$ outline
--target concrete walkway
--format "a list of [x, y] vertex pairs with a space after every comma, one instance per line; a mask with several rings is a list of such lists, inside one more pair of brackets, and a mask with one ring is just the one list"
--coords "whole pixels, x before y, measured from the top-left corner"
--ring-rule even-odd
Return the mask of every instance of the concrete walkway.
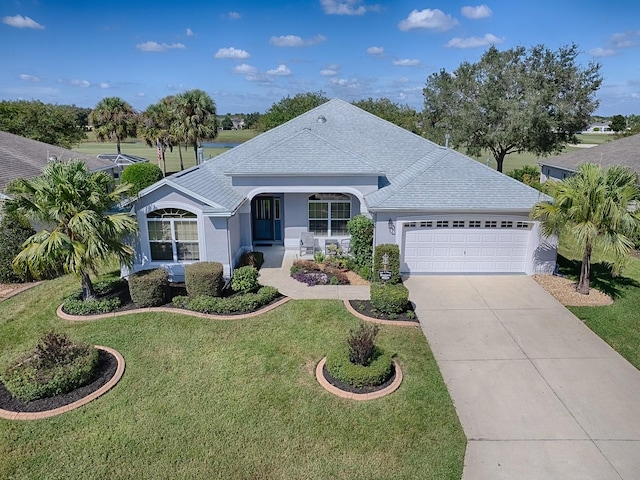
[[413, 277], [405, 280], [424, 332], [429, 342], [453, 400], [468, 441], [463, 480], [536, 479], [558, 479], [631, 480], [640, 478], [640, 373], [528, 276], [445, 276]]
[[366, 300], [370, 299], [369, 286], [337, 285], [319, 285], [310, 287], [290, 277], [290, 269], [295, 259], [301, 258], [312, 260], [311, 254], [300, 258], [298, 252], [294, 250], [286, 250], [282, 247], [275, 247], [255, 248], [256, 251], [260, 251], [264, 254], [265, 262], [260, 270], [259, 280], [261, 284], [276, 287], [282, 294], [294, 299], [319, 299]]

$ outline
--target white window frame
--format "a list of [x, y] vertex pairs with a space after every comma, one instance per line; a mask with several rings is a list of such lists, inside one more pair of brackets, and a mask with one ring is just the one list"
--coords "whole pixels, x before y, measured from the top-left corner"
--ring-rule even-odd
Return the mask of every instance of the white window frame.
[[[322, 238], [334, 236], [345, 236], [349, 234], [346, 231], [338, 233], [334, 232], [332, 228], [332, 221], [342, 221], [351, 219], [352, 211], [352, 200], [350, 196], [342, 193], [318, 193], [310, 196], [309, 195], [307, 209], [308, 225], [308, 231], [313, 233], [317, 236]], [[311, 217], [309, 214], [309, 206], [312, 204], [326, 204], [327, 212], [327, 218], [321, 218]], [[332, 218], [332, 204], [347, 204], [349, 209], [348, 218], [341, 217], [337, 218]], [[327, 221], [327, 231], [326, 235], [318, 233], [311, 228], [311, 221]]]
[[[147, 213], [146, 216], [148, 239], [149, 255], [152, 262], [165, 262], [186, 263], [199, 261], [202, 256], [201, 253], [199, 223], [196, 214], [188, 210], [181, 208], [160, 208]], [[196, 240], [180, 240], [177, 235], [176, 226], [176, 222], [181, 222], [195, 225]], [[167, 243], [171, 242], [172, 255], [172, 259], [153, 259], [152, 243]], [[155, 240], [151, 239], [150, 223], [168, 224], [171, 239]], [[193, 258], [183, 259], [179, 258], [179, 244], [189, 244], [197, 246], [197, 258]]]

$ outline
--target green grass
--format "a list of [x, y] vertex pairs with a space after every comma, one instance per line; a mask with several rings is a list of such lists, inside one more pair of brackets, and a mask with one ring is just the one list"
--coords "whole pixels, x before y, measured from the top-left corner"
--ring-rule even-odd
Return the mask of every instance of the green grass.
[[322, 389], [314, 378], [314, 366], [357, 322], [339, 301], [294, 301], [252, 320], [213, 321], [172, 314], [139, 314], [78, 324], [58, 320], [54, 312], [63, 297], [79, 287], [76, 279], [69, 277], [54, 280], [0, 303], [0, 365], [5, 365], [14, 355], [32, 346], [39, 335], [51, 328], [66, 332], [71, 338], [111, 346], [123, 354], [128, 365], [123, 378], [113, 391], [81, 408], [53, 418], [31, 422], [0, 421], [0, 478], [96, 479], [113, 478], [354, 479], [382, 478], [460, 479], [466, 441], [437, 366], [420, 328], [382, 327], [378, 344], [395, 352], [406, 377], [396, 393], [376, 401], [358, 402], [340, 399]]
[[[106, 142], [97, 142], [93, 132], [87, 132], [88, 140], [73, 147], [73, 150], [86, 154], [94, 156], [102, 153], [115, 153], [117, 149], [116, 143]], [[143, 141], [136, 139], [129, 139], [121, 144], [121, 153], [139, 156], [149, 159], [150, 162], [157, 162], [157, 152], [155, 147], [148, 147]], [[220, 131], [214, 142], [222, 143], [237, 142], [244, 142], [258, 135], [254, 130], [230, 130]], [[175, 172], [180, 170], [179, 151], [177, 147], [171, 151], [167, 150], [165, 154], [167, 165], [167, 172]], [[196, 165], [195, 155], [192, 146], [183, 147], [182, 148], [183, 162], [185, 169]], [[228, 150], [228, 148], [204, 148], [204, 155], [205, 159], [214, 157]]]
[[[607, 293], [614, 298], [614, 304], [609, 306], [595, 307], [568, 307], [571, 311], [596, 333], [639, 370], [640, 368], [640, 318], [638, 314], [638, 307], [640, 303], [640, 259], [630, 257], [620, 276], [612, 276], [608, 267], [608, 259], [599, 252], [595, 252], [592, 266], [591, 286]], [[559, 262], [561, 267], [561, 272], [576, 279], [579, 274], [581, 261], [581, 252], [569, 241], [563, 239], [560, 250]]]

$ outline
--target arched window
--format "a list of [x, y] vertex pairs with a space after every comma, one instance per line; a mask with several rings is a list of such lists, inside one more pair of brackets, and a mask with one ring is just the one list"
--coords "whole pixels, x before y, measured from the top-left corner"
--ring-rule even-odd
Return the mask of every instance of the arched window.
[[308, 207], [309, 231], [318, 236], [335, 236], [348, 235], [347, 228], [347, 223], [351, 217], [351, 198], [347, 195], [340, 193], [320, 193], [309, 196]]
[[151, 257], [151, 261], [199, 261], [199, 246], [197, 216], [193, 213], [185, 210], [172, 208], [155, 210], [147, 214], [147, 222]]

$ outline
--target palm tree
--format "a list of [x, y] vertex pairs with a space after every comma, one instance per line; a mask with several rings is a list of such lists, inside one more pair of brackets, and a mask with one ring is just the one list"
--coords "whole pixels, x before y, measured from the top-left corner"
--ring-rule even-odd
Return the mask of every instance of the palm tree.
[[171, 132], [171, 125], [174, 120], [173, 113], [173, 101], [174, 97], [169, 96], [164, 98], [157, 103], [151, 105], [140, 115], [138, 131], [139, 135], [144, 139], [148, 146], [156, 146], [161, 153], [163, 174], [166, 176], [166, 164], [165, 153], [167, 148], [171, 149], [176, 142]]
[[129, 214], [113, 212], [114, 208], [133, 186], [129, 183], [113, 186], [113, 179], [104, 172], [89, 172], [84, 163], [73, 160], [65, 163], [51, 162], [45, 167], [41, 175], [32, 179], [18, 179], [7, 188], [14, 198], [7, 201], [6, 210], [23, 214], [31, 220], [47, 226], [33, 235], [23, 244], [23, 250], [14, 258], [13, 265], [18, 271], [30, 274], [37, 278], [41, 274], [62, 266], [66, 272], [73, 273], [81, 278], [83, 300], [93, 298], [95, 294], [90, 274], [95, 274], [99, 266], [114, 258], [127, 265], [131, 265], [134, 253], [134, 249], [123, 241], [138, 230], [135, 218]]
[[134, 137], [136, 134], [136, 112], [130, 104], [118, 97], [106, 97], [99, 102], [89, 115], [89, 120], [96, 135], [97, 141], [105, 141], [112, 138], [116, 140], [117, 148], [117, 154], [121, 153], [120, 142], [127, 137]]
[[216, 107], [215, 103], [207, 93], [198, 89], [194, 89], [175, 96], [175, 106], [176, 118], [173, 127], [173, 131], [176, 136], [187, 143], [192, 143], [193, 145], [196, 162], [198, 161], [198, 141], [204, 139], [213, 139], [217, 134], [217, 122]]
[[549, 181], [545, 183], [546, 190], [553, 198], [553, 202], [539, 202], [532, 208], [532, 218], [541, 220], [542, 231], [546, 235], [556, 234], [560, 235], [565, 234], [573, 237], [582, 251], [582, 262], [579, 281], [576, 290], [580, 293], [588, 295], [590, 288], [591, 257], [595, 246], [600, 247], [605, 254], [611, 254], [618, 261], [628, 254], [633, 245], [632, 238], [640, 226], [640, 216], [635, 207], [635, 202], [639, 195], [638, 178], [636, 174], [625, 167], [613, 166], [605, 170], [594, 164], [582, 164], [575, 175], [561, 181]]

